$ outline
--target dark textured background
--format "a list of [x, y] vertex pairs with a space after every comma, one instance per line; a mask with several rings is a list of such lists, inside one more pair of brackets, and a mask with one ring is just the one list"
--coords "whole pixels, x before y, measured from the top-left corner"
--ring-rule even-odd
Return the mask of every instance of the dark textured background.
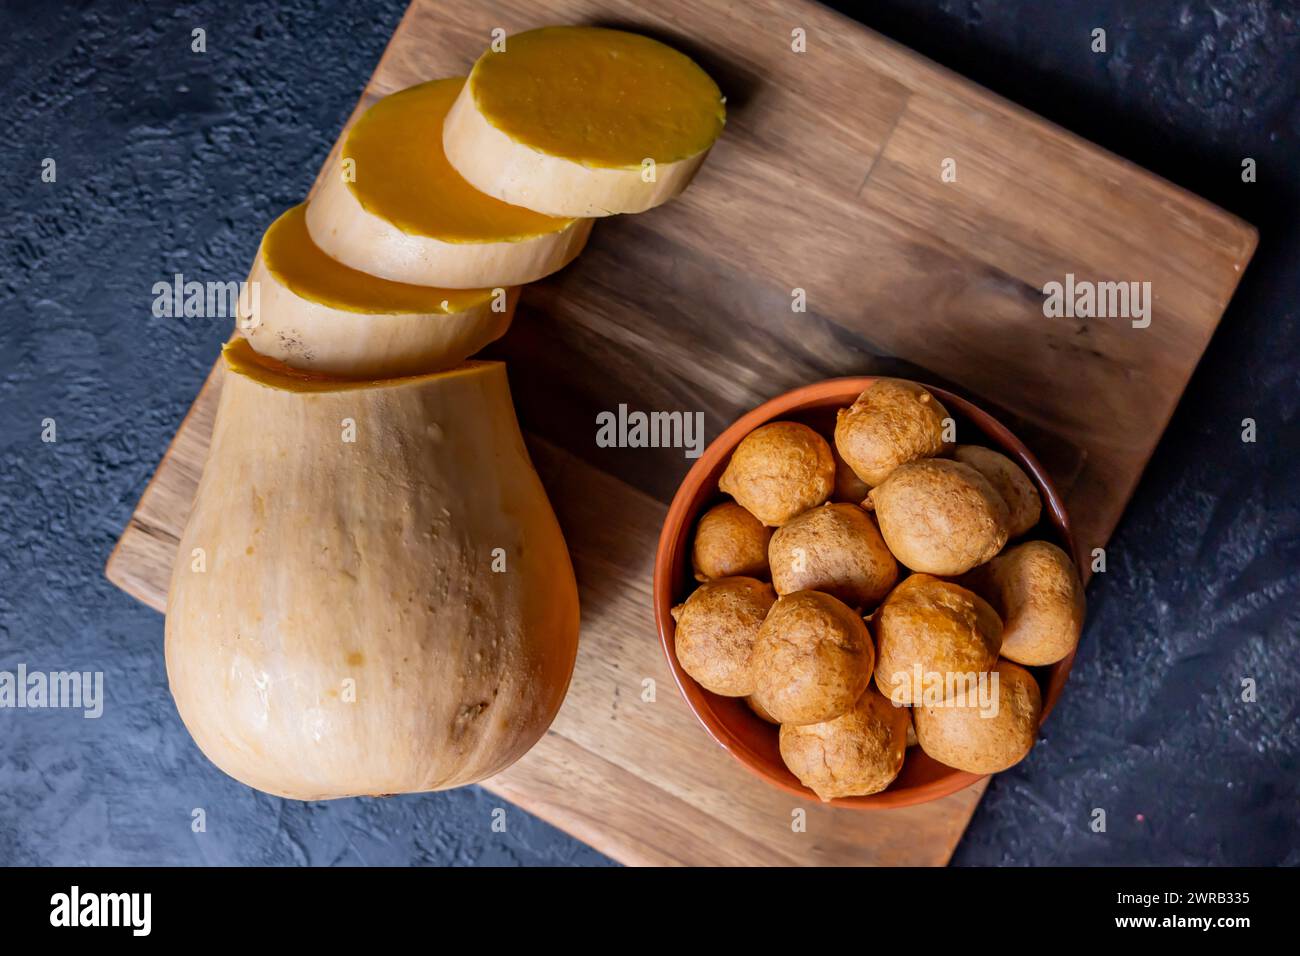
[[[151, 284], [172, 275], [242, 279], [265, 223], [304, 194], [400, 17], [403, 1], [142, 4], [4, 0], [0, 28], [0, 424], [0, 669], [104, 669], [108, 706], [98, 722], [63, 711], [0, 711], [0, 864], [111, 864], [593, 864], [607, 860], [513, 807], [505, 835], [490, 831], [495, 798], [481, 791], [303, 805], [263, 796], [226, 779], [200, 756], [177, 719], [165, 684], [161, 617], [118, 592], [101, 577], [104, 560], [226, 334], [226, 324], [152, 319]], [[1091, 619], [1070, 685], [1031, 759], [996, 778], [955, 858], [960, 864], [1300, 863], [1300, 502], [1299, 422], [1300, 200], [1300, 12], [1294, 2], [1251, 0], [874, 0], [862, 20], [981, 83], [1238, 213], [1261, 228], [1261, 247], [1109, 550], [1111, 568], [1090, 587]], [[1259, 182], [1242, 184], [1239, 166], [1244, 156], [1258, 160]], [[1109, 54], [1089, 52], [1092, 28], [1108, 30]], [[190, 52], [190, 30], [207, 29], [207, 55]], [[1259, 443], [1240, 442], [1244, 417], [1257, 419]], [[57, 159], [58, 182], [40, 182], [41, 159]], [[57, 420], [58, 443], [40, 442], [41, 419]], [[1088, 829], [1094, 807], [1108, 811], [1107, 833]], [[207, 833], [191, 833], [192, 808], [207, 810]], [[1244, 677], [1257, 681], [1258, 702], [1240, 701]]]

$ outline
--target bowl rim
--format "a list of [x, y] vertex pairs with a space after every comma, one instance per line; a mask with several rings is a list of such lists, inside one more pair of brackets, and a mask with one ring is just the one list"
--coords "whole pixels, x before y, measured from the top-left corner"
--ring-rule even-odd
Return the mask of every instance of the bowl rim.
[[[885, 790], [875, 794], [821, 801], [811, 789], [768, 774], [753, 750], [712, 713], [704, 689], [680, 667], [674, 648], [675, 623], [670, 615], [677, 583], [672, 580], [674, 557], [679, 547], [685, 548], [687, 536], [679, 533], [694, 522], [696, 514], [691, 512], [699, 488], [707, 483], [709, 474], [754, 428], [796, 412], [836, 391], [855, 397], [880, 379], [893, 379], [921, 385], [948, 407], [962, 415], [1028, 471], [1042, 496], [1046, 520], [1054, 527], [1076, 567], [1080, 566], [1067, 510], [1058, 490], [1032, 451], [996, 417], [970, 401], [942, 387], [895, 376], [872, 375], [831, 378], [804, 385], [778, 395], [740, 416], [711, 442], [683, 478], [668, 508], [657, 544], [653, 576], [653, 598], [655, 621], [660, 643], [677, 688], [692, 713], [713, 740], [754, 775], [785, 792], [818, 804], [862, 810], [878, 810], [919, 805], [953, 794], [989, 776], [950, 768], [948, 773], [904, 790]], [[1045, 722], [1067, 681], [1077, 650], [1047, 668], [1039, 728]], [[705, 494], [696, 510], [702, 511]]]

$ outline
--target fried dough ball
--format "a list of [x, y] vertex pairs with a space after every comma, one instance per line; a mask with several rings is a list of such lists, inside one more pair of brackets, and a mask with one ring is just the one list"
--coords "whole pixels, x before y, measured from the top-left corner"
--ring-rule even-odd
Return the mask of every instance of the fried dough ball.
[[868, 499], [889, 549], [902, 564], [914, 571], [946, 576], [957, 576], [994, 557], [1008, 541], [1008, 506], [983, 475], [969, 465], [945, 459], [925, 459], [898, 466], [885, 482], [874, 488]]
[[754, 656], [756, 702], [781, 724], [803, 725], [830, 720], [850, 709], [870, 682], [875, 654], [865, 621], [849, 607], [827, 593], [802, 591], [779, 597], [761, 626]]
[[834, 487], [834, 461], [827, 441], [806, 425], [793, 422], [775, 422], [757, 428], [739, 443], [719, 481], [719, 489], [732, 497], [765, 525], [777, 527], [804, 511], [826, 501]]
[[702, 582], [732, 576], [769, 577], [767, 551], [772, 532], [748, 511], [734, 502], [724, 502], [708, 510], [698, 521], [692, 549], [692, 563], [696, 580]]
[[904, 762], [910, 724], [907, 709], [894, 706], [873, 688], [868, 687], [849, 711], [829, 721], [800, 726], [782, 725], [779, 736], [780, 753], [786, 765], [804, 785], [813, 790], [821, 800], [877, 793], [887, 788], [901, 770]]
[[754, 652], [761, 625], [777, 597], [770, 585], [749, 577], [730, 577], [707, 583], [695, 590], [685, 603], [671, 609], [675, 623], [675, 647], [678, 660], [685, 671], [706, 689], [723, 696], [746, 696], [754, 691]]
[[923, 751], [939, 762], [957, 769], [979, 774], [997, 773], [1012, 766], [1027, 756], [1035, 741], [1042, 705], [1039, 687], [1031, 674], [1017, 664], [999, 660], [993, 673], [997, 678], [997, 692], [992, 692], [991, 679], [985, 704], [967, 697], [960, 706], [948, 701], [935, 705], [922, 705], [913, 711], [918, 740]]
[[1002, 622], [992, 607], [979, 596], [964, 588], [925, 574], [913, 574], [894, 589], [871, 619], [877, 646], [876, 687], [894, 703], [916, 705], [933, 693], [941, 700], [965, 685], [951, 678], [988, 671], [996, 663], [1002, 639]]
[[882, 378], [876, 380], [847, 408], [838, 412], [834, 438], [837, 450], [861, 481], [873, 487], [885, 481], [896, 467], [907, 462], [943, 454], [952, 448], [944, 439], [944, 422], [949, 416], [944, 406], [920, 385], [897, 379]]
[[772, 535], [768, 555], [773, 584], [779, 596], [802, 590], [815, 590], [830, 594], [851, 607], [862, 608], [874, 607], [892, 588], [898, 577], [898, 566], [870, 515], [855, 504], [834, 503], [811, 509], [787, 522]]
[[1007, 504], [1009, 514], [1008, 529], [1010, 538], [1016, 538], [1034, 528], [1040, 519], [1042, 504], [1038, 489], [1030, 478], [1012, 459], [994, 450], [979, 446], [958, 445], [953, 453], [954, 459], [971, 466], [982, 474]]
[[1023, 665], [1038, 666], [1057, 663], [1077, 647], [1085, 617], [1085, 599], [1082, 583], [1075, 565], [1062, 549], [1046, 541], [1029, 541], [1014, 547], [973, 572], [963, 581], [985, 596], [1004, 619], [1002, 656]]

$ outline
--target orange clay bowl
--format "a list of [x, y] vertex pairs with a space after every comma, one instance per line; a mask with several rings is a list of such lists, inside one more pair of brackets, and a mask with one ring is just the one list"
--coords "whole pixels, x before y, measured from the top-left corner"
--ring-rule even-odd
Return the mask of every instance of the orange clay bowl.
[[[723, 698], [704, 689], [683, 670], [675, 655], [674, 622], [669, 611], [696, 588], [689, 562], [691, 541], [699, 515], [726, 497], [716, 488], [719, 478], [739, 442], [755, 428], [777, 419], [804, 422], [832, 441], [836, 410], [851, 404], [875, 379], [871, 377], [831, 379], [792, 390], [767, 402], [740, 418], [712, 442], [688, 473], [672, 501], [659, 540], [654, 573], [654, 609], [661, 644], [677, 684], [688, 705], [712, 738], [748, 769], [776, 787], [809, 800], [819, 799], [788, 770], [779, 753], [778, 728], [753, 715], [743, 698]], [[996, 419], [959, 396], [925, 384], [955, 418], [959, 443], [986, 445], [1009, 456], [1035, 481], [1044, 502], [1040, 525], [1018, 540], [1042, 539], [1054, 541], [1078, 561], [1064, 503], [1046, 473], [1024, 444]], [[902, 772], [885, 791], [873, 795], [832, 799], [832, 805], [855, 809], [888, 809], [919, 804], [947, 796], [980, 780], [981, 776], [942, 765], [914, 746], [909, 748]], [[1073, 653], [1053, 666], [1032, 668], [1044, 697], [1041, 722], [1046, 719], [1065, 685], [1074, 657]]]

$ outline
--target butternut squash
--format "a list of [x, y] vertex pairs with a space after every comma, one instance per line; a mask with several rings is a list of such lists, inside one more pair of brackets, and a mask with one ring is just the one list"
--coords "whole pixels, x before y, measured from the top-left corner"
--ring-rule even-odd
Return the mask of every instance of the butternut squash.
[[536, 29], [505, 38], [505, 46], [482, 54], [446, 117], [442, 140], [448, 160], [473, 187], [500, 200], [553, 216], [598, 216], [645, 211], [680, 194], [693, 178], [725, 124], [725, 101], [715, 82], [687, 56], [653, 39], [624, 31], [593, 27], [569, 26]]
[[591, 228], [591, 220], [548, 216], [504, 202], [476, 190], [447, 162], [441, 136], [444, 118], [464, 83], [463, 77], [423, 83], [385, 97], [368, 110], [349, 131], [342, 148], [338, 168], [324, 178], [307, 211], [307, 225], [316, 244], [330, 256], [355, 269], [398, 282], [461, 289], [521, 285], [543, 277], [563, 267], [583, 249]]
[[518, 288], [457, 290], [407, 284], [371, 276], [331, 259], [312, 242], [306, 226], [304, 204], [286, 211], [266, 232], [249, 278], [259, 290], [256, 300], [242, 301], [238, 329], [259, 353], [302, 369], [348, 378], [377, 378], [402, 376], [452, 367], [506, 333], [518, 298]]
[[165, 644], [169, 682], [181, 717], [202, 751], [222, 770], [252, 787], [277, 795], [309, 800], [442, 789], [476, 782], [507, 767], [540, 739], [561, 704], [571, 676], [578, 636], [578, 602], [573, 573], [561, 532], [521, 439], [502, 363], [471, 361], [441, 373], [381, 381], [338, 381], [259, 357], [243, 339], [226, 347], [224, 382], [208, 460], [181, 544], [168, 599]]

